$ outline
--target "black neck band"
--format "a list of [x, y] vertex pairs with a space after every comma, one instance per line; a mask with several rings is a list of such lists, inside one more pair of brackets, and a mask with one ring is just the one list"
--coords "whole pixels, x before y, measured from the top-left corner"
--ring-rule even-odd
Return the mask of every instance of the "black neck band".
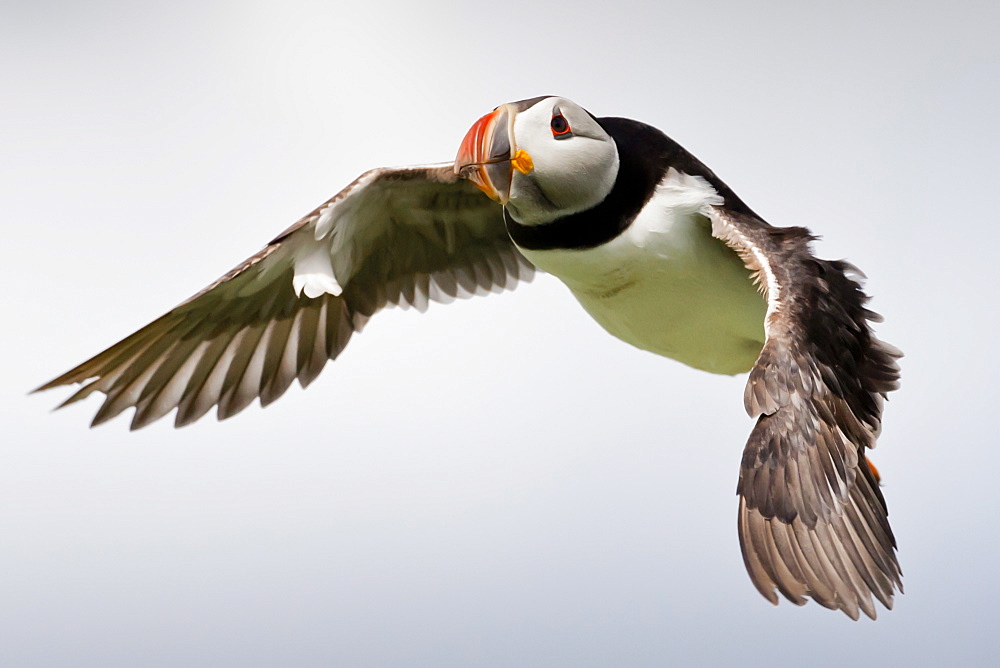
[[619, 156], [619, 170], [614, 186], [606, 198], [593, 208], [539, 225], [523, 225], [512, 219], [504, 208], [504, 217], [508, 233], [517, 246], [530, 250], [579, 249], [593, 248], [614, 239], [628, 227], [652, 196], [671, 166], [681, 172], [704, 177], [734, 210], [749, 210], [730, 189], [699, 161], [660, 131], [640, 122], [618, 118], [596, 119], [616, 143]]

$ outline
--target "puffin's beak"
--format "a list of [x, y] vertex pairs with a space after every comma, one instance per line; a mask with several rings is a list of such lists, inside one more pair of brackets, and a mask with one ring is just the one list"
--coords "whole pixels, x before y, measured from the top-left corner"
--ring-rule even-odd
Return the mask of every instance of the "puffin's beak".
[[[511, 138], [511, 132], [515, 110], [509, 105], [503, 105], [479, 119], [468, 132], [462, 142], [455, 163], [455, 173], [471, 181], [492, 199], [505, 205], [509, 199], [514, 168], [526, 173], [521, 165], [512, 163], [514, 154]], [[522, 164], [527, 157], [527, 153], [523, 153]]]

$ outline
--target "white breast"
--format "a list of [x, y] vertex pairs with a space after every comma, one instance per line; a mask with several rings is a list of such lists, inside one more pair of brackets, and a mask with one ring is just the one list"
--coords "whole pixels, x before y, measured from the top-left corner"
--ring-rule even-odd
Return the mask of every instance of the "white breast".
[[732, 374], [747, 371], [754, 363], [764, 342], [765, 300], [757, 290], [740, 258], [721, 241], [712, 237], [710, 221], [700, 213], [706, 206], [721, 203], [721, 199], [704, 179], [683, 174], [671, 169], [629, 228], [609, 242], [593, 249], [536, 251], [519, 249], [533, 264], [563, 280], [591, 316], [611, 334], [635, 346], [710, 372]]

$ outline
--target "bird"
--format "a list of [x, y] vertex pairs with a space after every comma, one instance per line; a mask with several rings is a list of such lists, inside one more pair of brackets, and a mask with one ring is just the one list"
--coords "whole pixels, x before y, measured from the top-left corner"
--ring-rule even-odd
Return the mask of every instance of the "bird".
[[96, 426], [134, 407], [130, 428], [139, 429], [175, 410], [175, 426], [192, 424], [215, 406], [219, 420], [234, 416], [258, 398], [263, 407], [280, 397], [296, 379], [305, 388], [377, 311], [388, 306], [415, 307], [511, 289], [542, 271], [559, 278], [589, 315], [610, 334], [633, 346], [715, 374], [749, 373], [743, 398], [747, 413], [756, 421], [744, 449], [737, 486], [739, 543], [750, 579], [761, 595], [777, 606], [779, 593], [797, 606], [812, 601], [858, 620], [859, 612], [876, 619], [873, 597], [890, 610], [902, 576], [878, 474], [865, 455], [880, 434], [884, 398], [898, 386], [900, 351], [876, 337], [870, 324], [882, 319], [868, 308], [862, 272], [847, 262], [818, 259], [810, 247], [815, 238], [805, 227], [774, 227], [762, 219], [703, 163], [654, 126], [621, 117], [597, 117], [567, 98], [547, 95], [500, 105], [476, 121], [464, 136], [454, 162], [369, 170], [218, 280], [138, 331], [34, 391], [82, 383], [60, 408], [99, 392], [106, 395], [91, 424]]

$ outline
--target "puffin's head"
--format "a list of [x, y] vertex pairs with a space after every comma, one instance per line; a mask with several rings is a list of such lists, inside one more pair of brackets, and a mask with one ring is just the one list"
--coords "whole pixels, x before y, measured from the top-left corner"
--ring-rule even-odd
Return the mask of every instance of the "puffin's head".
[[601, 202], [613, 188], [618, 173], [619, 159], [615, 142], [590, 113], [566, 98], [546, 96], [502, 105], [476, 122], [465, 136], [455, 162], [455, 173], [470, 180], [490, 197], [505, 206], [516, 221], [524, 225], [541, 224], [591, 208]]

